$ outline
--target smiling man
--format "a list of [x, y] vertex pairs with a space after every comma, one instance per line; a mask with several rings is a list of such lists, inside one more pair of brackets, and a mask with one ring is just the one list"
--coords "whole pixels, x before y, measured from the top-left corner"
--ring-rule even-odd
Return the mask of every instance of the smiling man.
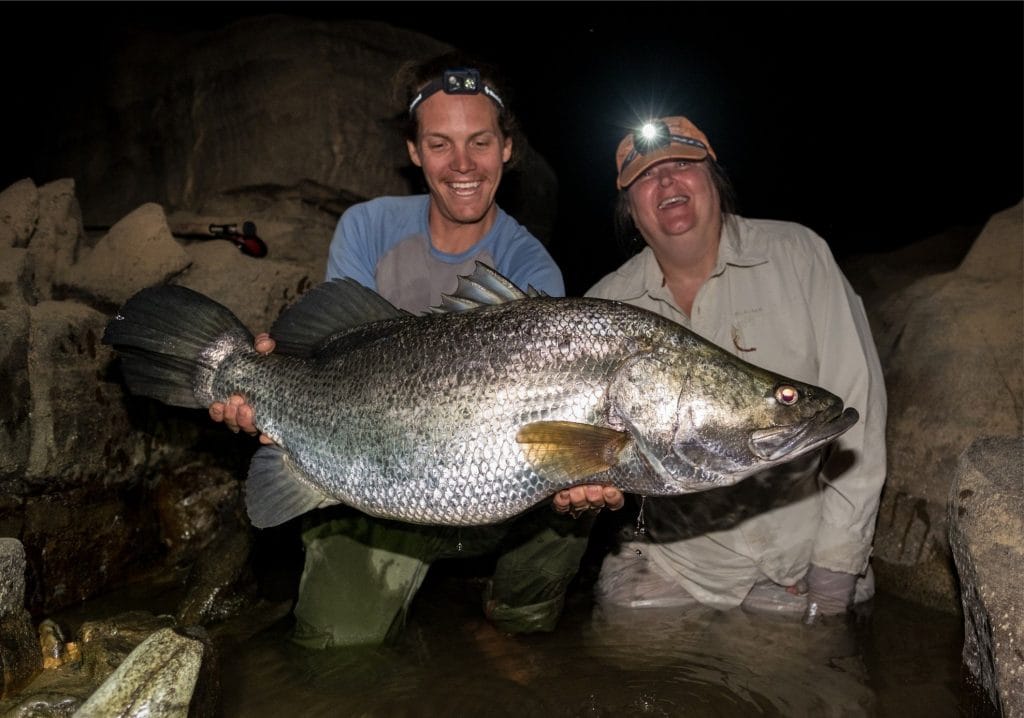
[[[471, 274], [477, 260], [490, 265], [521, 287], [531, 286], [554, 296], [564, 296], [562, 273], [541, 243], [495, 203], [504, 170], [515, 154], [518, 129], [493, 70], [454, 52], [403, 69], [397, 78], [409, 104], [404, 135], [410, 160], [422, 170], [428, 194], [399, 197], [382, 197], [352, 206], [340, 219], [329, 250], [327, 279], [350, 277], [375, 290], [397, 306], [417, 314], [441, 303], [441, 295], [456, 290], [459, 276]], [[396, 635], [431, 563], [439, 558], [497, 553], [496, 568], [483, 596], [485, 615], [499, 628], [513, 633], [552, 629], [560, 616], [566, 588], [575, 575], [587, 543], [589, 521], [575, 522], [546, 508], [529, 513], [505, 526], [456, 530], [378, 520], [340, 506], [328, 521], [310, 527], [302, 534], [307, 556], [295, 609], [296, 625], [294, 640], [309, 647], [374, 644]]]
[[334, 234], [329, 253], [327, 278], [351, 277], [382, 294], [397, 306], [418, 313], [440, 303], [441, 293], [455, 290], [458, 276], [471, 274], [477, 260], [492, 266], [518, 286], [532, 286], [556, 297], [565, 294], [560, 270], [541, 243], [496, 204], [495, 199], [506, 165], [513, 160], [518, 132], [515, 118], [505, 105], [491, 72], [452, 53], [404, 71], [404, 85], [410, 99], [405, 132], [409, 158], [422, 170], [429, 194], [404, 197], [383, 197], [353, 206], [343, 215]]
[[[352, 206], [341, 216], [329, 249], [327, 280], [349, 277], [375, 290], [396, 306], [418, 314], [440, 304], [442, 294], [456, 291], [459, 275], [471, 275], [477, 260], [492, 266], [520, 287], [532, 286], [552, 296], [565, 295], [561, 272], [541, 243], [496, 204], [495, 199], [505, 168], [515, 155], [517, 128], [493, 71], [454, 52], [404, 69], [398, 76], [409, 103], [405, 133], [410, 160], [422, 170], [429, 193], [402, 197], [382, 197]], [[398, 634], [409, 607], [432, 562], [442, 558], [497, 554], [495, 568], [483, 594], [485, 616], [500, 630], [514, 633], [552, 630], [560, 617], [567, 587], [576, 574], [588, 540], [593, 513], [576, 520], [543, 506], [502, 525], [461, 529], [412, 525], [372, 518], [349, 507], [338, 506], [308, 515], [302, 537], [306, 558], [295, 607], [295, 642], [314, 648], [377, 644]], [[211, 407], [211, 418], [255, 434], [252, 411], [241, 396]], [[587, 487], [588, 506], [603, 507], [602, 487]], [[274, 341], [262, 334], [256, 345], [259, 351], [273, 351]], [[620, 494], [610, 508], [622, 506]]]

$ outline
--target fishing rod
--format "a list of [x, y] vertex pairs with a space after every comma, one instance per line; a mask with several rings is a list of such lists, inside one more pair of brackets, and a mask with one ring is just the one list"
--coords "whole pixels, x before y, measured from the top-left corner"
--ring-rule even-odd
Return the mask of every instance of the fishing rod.
[[262, 239], [258, 237], [255, 223], [251, 221], [244, 221], [240, 226], [234, 223], [226, 224], [209, 224], [205, 229], [196, 225], [171, 225], [171, 231], [174, 236], [190, 239], [223, 239], [231, 242], [244, 254], [257, 258], [266, 257], [268, 250], [266, 244]]
[[[240, 225], [235, 223], [221, 224], [169, 223], [169, 227], [173, 236], [184, 239], [212, 240], [216, 239], [227, 240], [236, 246], [243, 254], [256, 258], [261, 258], [266, 256], [268, 252], [267, 244], [257, 235], [257, 229], [255, 223], [251, 221], [244, 221]], [[86, 231], [109, 231], [111, 226], [85, 226]]]

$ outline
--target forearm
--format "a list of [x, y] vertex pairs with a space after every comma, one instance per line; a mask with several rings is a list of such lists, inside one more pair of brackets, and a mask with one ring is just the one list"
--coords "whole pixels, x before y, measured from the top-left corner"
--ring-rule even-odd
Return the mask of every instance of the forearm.
[[831, 324], [841, 326], [840, 338], [822, 349], [823, 384], [844, 398], [848, 406], [856, 408], [861, 416], [857, 425], [841, 437], [823, 471], [824, 486], [822, 518], [812, 556], [812, 563], [830, 570], [858, 574], [865, 569], [871, 550], [880, 497], [886, 474], [886, 448], [885, 444], [886, 398], [881, 368], [860, 300], [848, 289], [849, 295], [831, 315]]

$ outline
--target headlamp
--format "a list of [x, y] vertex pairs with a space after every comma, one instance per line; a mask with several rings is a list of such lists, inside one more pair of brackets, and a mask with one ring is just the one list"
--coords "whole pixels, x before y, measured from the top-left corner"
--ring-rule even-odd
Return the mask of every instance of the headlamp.
[[701, 162], [710, 157], [713, 161], [717, 159], [705, 135], [688, 118], [681, 116], [670, 116], [649, 120], [629, 131], [618, 144], [615, 157], [618, 170], [616, 185], [620, 190], [630, 186], [646, 169], [666, 160], [677, 160], [689, 162]]
[[472, 68], [457, 68], [445, 70], [443, 74], [443, 89], [446, 94], [475, 94], [479, 92], [481, 84], [479, 71]]
[[657, 120], [644, 123], [633, 132], [633, 145], [637, 154], [644, 155], [669, 145], [672, 139], [668, 126], [664, 121]]
[[503, 109], [504, 105], [497, 93], [482, 81], [479, 70], [472, 68], [451, 68], [445, 70], [441, 77], [430, 81], [416, 96], [411, 102], [408, 109], [410, 115], [412, 115], [416, 107], [426, 99], [437, 92], [442, 90], [446, 94], [478, 94], [482, 92]]

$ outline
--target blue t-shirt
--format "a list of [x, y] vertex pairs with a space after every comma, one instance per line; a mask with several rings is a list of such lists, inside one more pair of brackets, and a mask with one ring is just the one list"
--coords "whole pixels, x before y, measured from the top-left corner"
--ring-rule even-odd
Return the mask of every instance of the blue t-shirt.
[[478, 260], [492, 267], [525, 291], [529, 285], [552, 296], [564, 296], [564, 284], [560, 270], [543, 245], [525, 228], [499, 208], [493, 226], [480, 241], [463, 254], [450, 254], [439, 251], [430, 243], [428, 222], [430, 196], [382, 197], [353, 205], [340, 218], [329, 249], [326, 279], [349, 277], [376, 291], [398, 307], [414, 313], [420, 313], [441, 303], [441, 294], [455, 292], [458, 276], [471, 274]]

